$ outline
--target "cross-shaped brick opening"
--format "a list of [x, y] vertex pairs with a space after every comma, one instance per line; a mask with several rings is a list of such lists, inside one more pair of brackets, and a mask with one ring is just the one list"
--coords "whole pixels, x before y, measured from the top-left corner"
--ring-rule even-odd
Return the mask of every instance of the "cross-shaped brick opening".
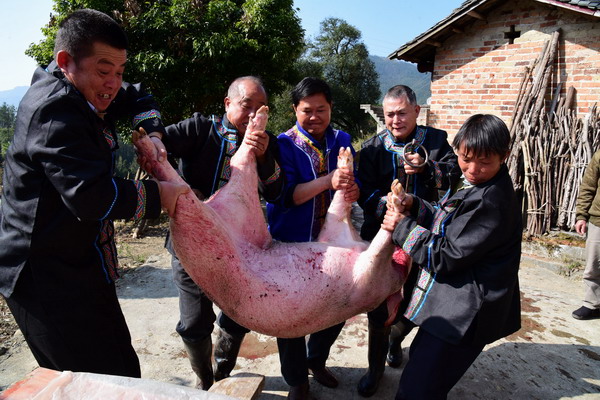
[[509, 44], [513, 44], [514, 43], [514, 39], [520, 37], [521, 33], [520, 31], [515, 31], [515, 25], [511, 25], [510, 28], [509, 32], [505, 32], [504, 34], [504, 38], [507, 39], [509, 39]]

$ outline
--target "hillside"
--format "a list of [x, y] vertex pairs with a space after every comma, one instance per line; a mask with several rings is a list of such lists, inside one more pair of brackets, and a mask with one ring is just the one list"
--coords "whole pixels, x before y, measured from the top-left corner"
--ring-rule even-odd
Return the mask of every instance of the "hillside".
[[403, 84], [412, 88], [415, 92], [417, 96], [417, 100], [419, 104], [425, 104], [431, 95], [430, 86], [431, 74], [418, 72], [415, 64], [409, 63], [404, 61], [392, 60], [379, 56], [370, 56], [371, 61], [375, 64], [375, 69], [379, 75], [380, 87], [382, 98], [386, 91], [391, 87], [398, 84]]
[[17, 108], [20, 101], [29, 87], [27, 86], [19, 86], [10, 90], [0, 91], [0, 105], [5, 103], [13, 106]]

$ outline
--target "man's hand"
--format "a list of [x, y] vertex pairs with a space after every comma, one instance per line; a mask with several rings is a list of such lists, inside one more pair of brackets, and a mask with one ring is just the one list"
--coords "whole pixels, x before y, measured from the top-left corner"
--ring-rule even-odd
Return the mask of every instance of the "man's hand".
[[344, 168], [337, 168], [327, 176], [331, 177], [330, 178], [330, 189], [334, 190], [349, 189], [355, 184], [354, 177], [353, 173], [348, 171]]
[[405, 216], [404, 214], [397, 211], [392, 208], [388, 208], [385, 215], [382, 223], [381, 228], [390, 232], [393, 232], [398, 224]]
[[186, 184], [175, 184], [170, 182], [164, 181], [155, 181], [158, 183], [161, 203], [162, 209], [171, 217], [174, 215], [176, 207], [177, 200], [180, 195], [185, 194], [191, 191], [191, 188]]
[[246, 132], [244, 136], [244, 142], [251, 147], [253, 151], [257, 158], [262, 158], [265, 154], [268, 147], [269, 142], [269, 138], [268, 134], [264, 131], [254, 131], [250, 132]]
[[347, 186], [347, 187], [344, 191], [344, 197], [345, 201], [352, 203], [358, 200], [360, 193], [358, 185], [354, 182], [351, 185]]
[[392, 183], [391, 188], [392, 192], [388, 193], [386, 200], [386, 208], [387, 208], [381, 228], [388, 231], [393, 232], [398, 223], [409, 214], [411, 208], [413, 203], [413, 199], [412, 195], [406, 193], [403, 187], [396, 178]]
[[152, 162], [156, 161], [161, 162], [166, 159], [167, 155], [166, 149], [164, 145], [159, 137], [154, 135], [153, 136], [154, 132], [149, 135], [150, 139], [154, 145], [156, 150], [153, 160], [147, 158], [138, 153], [137, 156], [137, 161], [140, 166], [146, 173], [151, 174], [152, 166]]
[[[416, 165], [421, 165], [425, 160], [422, 156], [415, 152], [416, 153], [409, 153], [404, 155], [407, 161], [408, 160], [411, 164]], [[419, 168], [415, 168], [411, 166], [407, 163], [405, 161], [404, 165], [404, 169], [406, 174], [409, 175], [417, 174], [423, 172], [424, 168], [424, 166]]]
[[581, 235], [585, 235], [587, 231], [587, 224], [586, 220], [577, 220], [575, 227], [576, 232], [580, 234]]

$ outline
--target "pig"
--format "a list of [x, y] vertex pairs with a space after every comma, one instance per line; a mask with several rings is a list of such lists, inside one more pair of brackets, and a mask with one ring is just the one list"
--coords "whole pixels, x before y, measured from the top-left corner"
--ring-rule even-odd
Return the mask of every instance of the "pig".
[[[227, 184], [206, 201], [200, 201], [191, 191], [179, 196], [174, 213], [170, 219], [170, 231], [175, 251], [188, 275], [223, 312], [248, 329], [267, 335], [283, 338], [301, 337], [337, 324], [360, 313], [374, 309], [388, 298], [389, 324], [395, 315], [402, 296], [401, 289], [408, 273], [410, 258], [400, 249], [395, 249], [389, 232], [381, 229], [370, 244], [360, 239], [350, 220], [351, 204], [345, 200], [341, 190], [336, 192], [328, 211], [325, 224], [317, 241], [302, 243], [284, 243], [272, 240], [260, 204], [257, 187], [258, 179], [255, 154], [249, 145], [243, 143], [231, 160], [231, 178]], [[166, 160], [159, 162], [153, 158], [154, 146], [144, 132], [134, 132], [133, 142], [139, 154], [150, 162], [151, 175], [160, 181], [186, 184]], [[248, 130], [263, 130], [266, 124], [268, 109], [264, 106], [249, 123]], [[352, 155], [349, 149], [341, 149], [337, 167], [352, 170]], [[395, 203], [401, 195], [399, 187], [394, 187]]]

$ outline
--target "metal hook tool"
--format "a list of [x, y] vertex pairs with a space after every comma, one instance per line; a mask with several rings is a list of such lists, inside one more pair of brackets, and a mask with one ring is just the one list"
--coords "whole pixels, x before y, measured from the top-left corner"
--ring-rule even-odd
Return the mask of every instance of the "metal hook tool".
[[[429, 157], [428, 153], [424, 146], [418, 142], [414, 138], [411, 142], [406, 144], [400, 151], [400, 155], [404, 161], [410, 166], [414, 168], [420, 168], [426, 165], [428, 161]], [[424, 159], [423, 163], [419, 164], [414, 164], [406, 159], [405, 154], [411, 154], [418, 153], [419, 149], [424, 153]]]

